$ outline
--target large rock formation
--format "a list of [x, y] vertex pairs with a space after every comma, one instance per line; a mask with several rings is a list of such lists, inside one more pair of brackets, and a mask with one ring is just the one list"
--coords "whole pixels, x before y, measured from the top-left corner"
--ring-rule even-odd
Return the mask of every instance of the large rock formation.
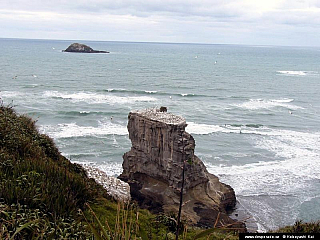
[[194, 155], [195, 142], [193, 137], [185, 131], [186, 121], [181, 117], [156, 109], [149, 109], [147, 110], [130, 112], [128, 118], [128, 125], [129, 137], [132, 143], [131, 150], [123, 155], [123, 173], [118, 177], [130, 184], [131, 197], [139, 202], [140, 206], [147, 208], [154, 212], [164, 212], [168, 213], [173, 212], [178, 213], [180, 191], [182, 183], [182, 173], [184, 163], [185, 165], [185, 177], [182, 213], [182, 217], [191, 224], [201, 226], [213, 226], [219, 213], [219, 219], [218, 224], [223, 225], [235, 222], [227, 216], [227, 211], [232, 209], [236, 203], [236, 199], [233, 189], [229, 186], [220, 182], [218, 178], [208, 172], [200, 159]]
[[110, 53], [106, 51], [104, 51], [94, 50], [90, 47], [84, 44], [75, 43], [71, 44], [65, 51], [64, 49], [64, 52], [68, 52], [85, 53]]

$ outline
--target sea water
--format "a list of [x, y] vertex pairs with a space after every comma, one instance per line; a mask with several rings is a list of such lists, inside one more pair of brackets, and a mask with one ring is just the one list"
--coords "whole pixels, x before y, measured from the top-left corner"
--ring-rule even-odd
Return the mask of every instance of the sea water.
[[128, 113], [132, 110], [166, 106], [170, 112], [184, 117], [188, 124], [186, 130], [193, 135], [196, 141], [196, 154], [205, 164], [210, 172], [218, 176], [222, 182], [229, 184], [234, 188], [240, 205], [253, 216], [260, 230], [264, 231], [293, 223], [298, 219], [309, 221], [320, 219], [320, 54], [320, 48], [259, 46], [182, 44], [81, 41], [95, 49], [110, 51], [110, 54], [78, 54], [61, 52], [74, 41], [0, 39], [0, 96], [5, 105], [12, 104], [20, 114], [27, 114], [36, 119], [39, 130], [51, 136], [64, 156], [75, 162], [92, 164], [111, 175], [116, 176], [122, 172], [122, 156], [131, 146], [126, 125]]

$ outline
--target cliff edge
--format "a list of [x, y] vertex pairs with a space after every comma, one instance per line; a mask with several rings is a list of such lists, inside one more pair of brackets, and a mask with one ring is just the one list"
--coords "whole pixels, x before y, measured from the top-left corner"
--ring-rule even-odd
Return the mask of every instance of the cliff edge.
[[185, 119], [167, 112], [156, 109], [149, 109], [145, 110], [130, 112], [128, 118], [128, 125], [129, 137], [132, 143], [131, 150], [123, 155], [123, 171], [119, 178], [129, 183], [130, 187], [131, 197], [139, 202], [140, 206], [148, 209], [156, 213], [161, 212], [169, 213], [173, 212], [178, 213], [180, 191], [182, 182], [182, 175], [183, 165], [185, 162], [185, 176], [183, 200], [182, 216], [189, 224], [196, 225], [203, 227], [212, 227], [215, 223], [218, 215], [218, 226], [236, 222], [227, 215], [227, 211], [233, 209], [236, 203], [234, 190], [229, 186], [220, 182], [218, 178], [208, 172], [200, 159], [194, 154], [195, 144], [195, 140], [190, 134], [185, 131], [186, 123]]

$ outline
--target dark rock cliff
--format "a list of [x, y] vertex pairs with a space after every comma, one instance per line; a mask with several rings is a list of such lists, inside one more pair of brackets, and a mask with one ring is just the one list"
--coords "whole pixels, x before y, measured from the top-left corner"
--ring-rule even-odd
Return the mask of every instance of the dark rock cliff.
[[235, 221], [228, 217], [227, 212], [235, 206], [236, 202], [234, 191], [231, 187], [225, 184], [221, 183], [217, 177], [209, 173], [200, 159], [194, 155], [195, 143], [194, 139], [190, 134], [185, 131], [186, 121], [181, 117], [156, 109], [149, 109], [142, 111], [130, 112], [128, 118], [128, 125], [129, 137], [132, 143], [131, 150], [123, 155], [123, 173], [118, 177], [129, 183], [132, 198], [138, 201], [141, 206], [155, 212], [177, 212], [179, 205], [179, 197], [182, 181], [182, 171], [184, 161], [185, 163], [185, 178], [182, 213], [182, 217], [191, 224], [195, 225], [213, 227], [219, 212], [220, 214], [218, 223], [220, 225], [233, 223]]

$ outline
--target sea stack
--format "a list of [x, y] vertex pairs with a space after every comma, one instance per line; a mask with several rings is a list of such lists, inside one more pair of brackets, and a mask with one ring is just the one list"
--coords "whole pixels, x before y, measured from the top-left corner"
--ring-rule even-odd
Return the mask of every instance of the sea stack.
[[137, 200], [140, 206], [148, 209], [155, 213], [163, 212], [168, 213], [178, 213], [180, 192], [182, 181], [183, 164], [185, 167], [185, 176], [183, 196], [182, 218], [190, 224], [205, 227], [213, 227], [219, 215], [219, 218], [217, 222], [218, 226], [230, 224], [236, 222], [228, 216], [227, 212], [235, 207], [236, 201], [234, 190], [229, 186], [220, 182], [217, 177], [209, 173], [201, 160], [194, 154], [195, 144], [195, 140], [190, 134], [185, 131], [186, 123], [184, 118], [159, 109], [149, 109], [130, 112], [128, 116], [128, 125], [129, 137], [132, 143], [131, 150], [123, 155], [123, 171], [119, 178], [129, 183], [131, 195], [132, 199]]
[[65, 50], [62, 51], [67, 52], [84, 53], [110, 53], [106, 51], [104, 51], [94, 50], [90, 47], [84, 44], [74, 43], [72, 44]]

